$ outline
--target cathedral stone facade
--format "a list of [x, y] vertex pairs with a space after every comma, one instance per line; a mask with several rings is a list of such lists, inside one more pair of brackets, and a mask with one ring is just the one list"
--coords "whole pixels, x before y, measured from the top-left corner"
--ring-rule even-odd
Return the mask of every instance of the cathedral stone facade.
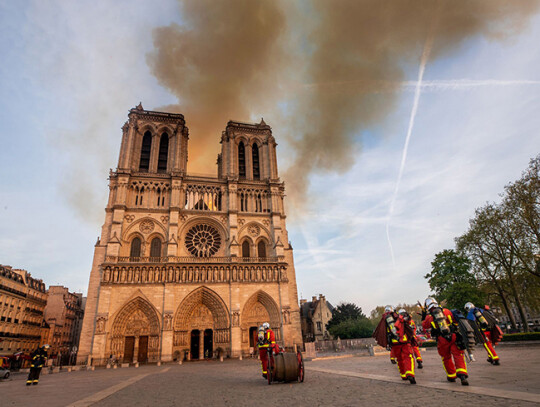
[[258, 124], [229, 121], [222, 132], [217, 177], [187, 174], [188, 148], [188, 130], [183, 115], [144, 110], [140, 105], [130, 111], [124, 127], [117, 170], [110, 173], [109, 198], [101, 236], [96, 243], [78, 357], [79, 363], [103, 363], [111, 354], [125, 363], [168, 361], [181, 358], [199, 359], [223, 356], [239, 357], [253, 349], [256, 328], [268, 320], [282, 346], [293, 347], [302, 343], [296, 279], [292, 251], [286, 229], [284, 206], [284, 185], [278, 177], [275, 140], [270, 127], [263, 120]]

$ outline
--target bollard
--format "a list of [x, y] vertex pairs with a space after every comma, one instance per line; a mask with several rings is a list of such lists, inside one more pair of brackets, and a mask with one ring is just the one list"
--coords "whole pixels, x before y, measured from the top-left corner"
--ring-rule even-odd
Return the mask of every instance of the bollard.
[[182, 365], [182, 360], [179, 360], [178, 363], [180, 365]]
[[110, 369], [111, 367], [110, 363], [109, 365], [108, 363], [106, 366], [106, 369]]
[[374, 353], [373, 346], [370, 344], [368, 348], [369, 352], [370, 357], [371, 356], [374, 356]]
[[138, 368], [139, 366], [139, 362], [135, 363], [135, 368]]
[[158, 361], [157, 364], [157, 366], [161, 366], [161, 361]]
[[113, 369], [117, 369], [118, 365], [117, 367], [117, 364], [114, 364], [113, 367]]
[[240, 354], [239, 359], [240, 361], [244, 360], [242, 358], [242, 354]]
[[220, 356], [220, 362], [223, 362], [223, 356]]

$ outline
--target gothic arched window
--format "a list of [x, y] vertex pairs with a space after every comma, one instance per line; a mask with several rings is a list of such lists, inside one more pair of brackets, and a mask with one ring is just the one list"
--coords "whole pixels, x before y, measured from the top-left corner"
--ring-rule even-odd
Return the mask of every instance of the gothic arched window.
[[136, 237], [131, 241], [130, 258], [131, 260], [135, 260], [140, 257], [141, 253], [141, 239], [138, 237]]
[[253, 144], [252, 149], [252, 153], [253, 173], [253, 178], [256, 179], [260, 179], [260, 170], [259, 153], [259, 149], [257, 144]]
[[246, 176], [246, 162], [245, 151], [245, 147], [243, 142], [240, 142], [239, 146], [238, 147], [238, 157], [239, 173], [239, 177], [241, 178], [245, 178]]
[[250, 257], [250, 245], [248, 240], [245, 240], [242, 244], [242, 257]]
[[157, 237], [153, 239], [152, 239], [151, 243], [150, 252], [150, 257], [157, 258], [161, 257], [161, 252], [162, 244], [161, 240]]
[[259, 258], [263, 258], [267, 257], [266, 254], [266, 245], [264, 241], [262, 240], [260, 241], [259, 241], [257, 246], [258, 252], [258, 256]]
[[152, 139], [151, 133], [148, 131], [144, 134], [142, 142], [140, 160], [139, 171], [149, 171], [150, 158]]
[[167, 169], [168, 148], [169, 140], [168, 135], [164, 132], [161, 136], [159, 147], [158, 166], [158, 172], [165, 172]]

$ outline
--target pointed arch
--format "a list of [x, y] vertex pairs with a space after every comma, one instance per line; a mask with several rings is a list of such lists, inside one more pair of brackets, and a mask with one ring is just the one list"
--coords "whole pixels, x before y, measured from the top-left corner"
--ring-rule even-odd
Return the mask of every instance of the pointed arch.
[[148, 171], [149, 169], [152, 140], [152, 136], [150, 131], [145, 132], [142, 140], [141, 153], [140, 158], [139, 171]]
[[243, 141], [241, 141], [238, 146], [238, 169], [239, 177], [241, 178], [245, 178], [246, 176], [246, 163], [245, 150], [245, 146]]
[[130, 334], [145, 335], [159, 335], [160, 331], [160, 322], [158, 313], [152, 305], [146, 300], [139, 295], [131, 300], [118, 311], [114, 319], [111, 331], [113, 338], [122, 337]]
[[159, 145], [158, 164], [158, 172], [166, 172], [167, 170], [168, 149], [169, 145], [169, 138], [168, 134], [164, 132], [161, 136]]
[[251, 326], [259, 326], [264, 322], [268, 322], [278, 337], [279, 335], [281, 322], [279, 310], [278, 306], [271, 296], [267, 293], [261, 290], [259, 290], [251, 296], [243, 307], [242, 316], [242, 328], [247, 329]]
[[247, 257], [251, 257], [250, 254], [250, 243], [248, 239], [245, 239], [242, 243], [242, 257], [247, 258]]
[[189, 330], [193, 312], [202, 305], [208, 309], [212, 315], [213, 321], [213, 329], [217, 330], [224, 329], [229, 329], [230, 325], [229, 320], [229, 312], [225, 303], [217, 293], [204, 286], [191, 292], [180, 304], [176, 312], [174, 322], [175, 331], [185, 331]]
[[259, 152], [259, 148], [257, 143], [252, 144], [252, 158], [253, 174], [253, 178], [256, 179], [260, 179], [260, 165]]
[[162, 241], [159, 237], [155, 237], [151, 240], [150, 249], [150, 257], [153, 258], [161, 258], [162, 256]]
[[262, 238], [258, 241], [257, 246], [257, 257], [261, 258], [265, 258], [268, 257], [267, 254], [268, 250], [267, 249], [267, 243], [265, 239], [263, 238]]
[[141, 239], [137, 236], [131, 241], [130, 252], [130, 258], [131, 260], [142, 257], [141, 256]]

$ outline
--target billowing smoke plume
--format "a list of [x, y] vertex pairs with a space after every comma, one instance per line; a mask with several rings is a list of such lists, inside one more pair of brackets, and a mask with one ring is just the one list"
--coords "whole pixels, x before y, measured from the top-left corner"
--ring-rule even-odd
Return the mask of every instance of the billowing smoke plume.
[[[160, 28], [155, 31], [155, 52], [148, 58], [156, 77], [178, 97], [180, 111], [185, 113], [192, 136], [190, 146], [192, 160], [200, 155], [205, 161], [205, 167], [214, 163], [215, 151], [205, 154], [229, 119], [248, 119], [253, 110], [287, 99], [292, 121], [289, 132], [296, 156], [285, 177], [288, 184], [288, 193], [297, 205], [306, 191], [310, 174], [319, 171], [347, 171], [356, 160], [360, 145], [362, 131], [382, 121], [396, 104], [399, 93], [391, 91], [405, 78], [407, 68], [415, 76], [427, 35], [433, 35], [431, 60], [447, 53], [475, 35], [502, 40], [520, 31], [539, 6], [539, 1], [473, 0], [351, 0], [281, 3], [274, 1], [237, 0], [229, 2], [199, 1], [182, 2], [182, 18], [186, 24]], [[292, 76], [301, 80], [296, 86], [285, 86]], [[287, 90], [280, 93], [280, 85]]]
[[276, 76], [281, 73], [280, 66], [284, 61], [281, 44], [287, 38], [282, 38], [285, 26], [285, 15], [274, 0], [264, 1], [238, 0], [231, 1], [196, 0], [181, 3], [182, 18], [186, 23], [181, 26], [175, 24], [154, 30], [155, 52], [147, 57], [153, 72], [160, 82], [178, 96], [179, 106], [167, 106], [167, 110], [175, 110], [184, 114], [190, 131], [189, 160], [189, 170], [197, 172], [209, 172], [215, 162], [219, 137], [228, 120], [248, 120], [251, 103], [256, 103], [260, 106], [266, 100], [273, 100], [276, 92]]

